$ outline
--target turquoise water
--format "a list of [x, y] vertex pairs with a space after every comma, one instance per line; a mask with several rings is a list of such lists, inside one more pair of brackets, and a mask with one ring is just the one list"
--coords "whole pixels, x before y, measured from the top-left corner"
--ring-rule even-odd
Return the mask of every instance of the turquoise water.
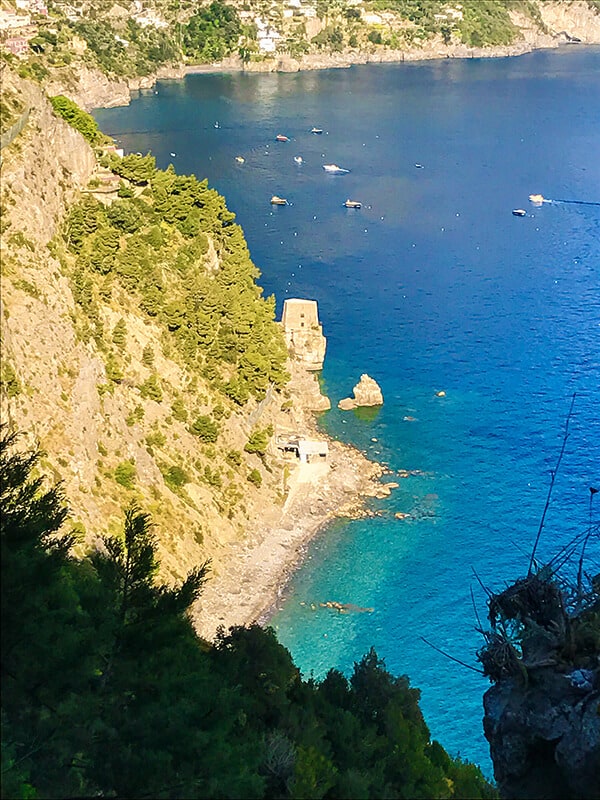
[[[285, 296], [316, 298], [329, 347], [322, 378], [334, 408], [320, 418], [323, 427], [391, 467], [420, 472], [399, 482], [390, 499], [374, 503], [382, 516], [333, 526], [316, 539], [272, 622], [304, 673], [322, 676], [331, 666], [347, 671], [373, 644], [392, 672], [407, 674], [422, 691], [422, 707], [433, 735], [449, 750], [492, 770], [481, 724], [484, 678], [437, 653], [420, 638], [475, 667], [474, 653], [481, 644], [476, 613], [485, 618], [484, 594], [474, 574], [492, 590], [525, 572], [558, 455], [572, 394], [577, 393], [566, 450], [555, 485], [538, 555], [547, 558], [588, 525], [589, 486], [600, 481], [600, 206], [558, 203], [532, 207], [527, 195], [540, 192], [547, 198], [600, 202], [600, 49], [572, 47], [507, 59], [426, 62], [285, 75], [192, 76], [138, 96], [129, 108], [97, 111], [98, 122], [130, 151], [152, 150], [160, 167], [172, 161], [180, 172], [194, 172], [222, 192], [244, 229], [265, 290], [276, 295], [280, 312]], [[379, 382], [386, 400], [381, 410], [365, 419], [335, 407], [365, 371]], [[317, 607], [324, 600], [352, 603], [374, 611], [344, 615]], [[326, 175], [321, 164], [333, 162], [351, 170], [347, 175]], [[600, 549], [597, 539], [589, 546], [590, 566], [599, 569]], [[289, 206], [274, 209], [268, 202], [273, 193], [288, 198]], [[343, 209], [346, 197], [363, 202], [361, 211]], [[277, 132], [291, 137], [289, 143], [275, 143]], [[515, 207], [527, 209], [526, 218], [512, 216]], [[325, 129], [321, 137], [308, 133], [313, 125]]]

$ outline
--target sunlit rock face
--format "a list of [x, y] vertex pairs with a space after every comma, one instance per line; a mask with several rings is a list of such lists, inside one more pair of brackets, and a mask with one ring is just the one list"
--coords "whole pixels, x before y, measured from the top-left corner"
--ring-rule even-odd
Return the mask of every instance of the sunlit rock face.
[[318, 316], [317, 302], [313, 300], [295, 299], [287, 299], [284, 303], [282, 322], [286, 343], [292, 357], [301, 363], [308, 371], [318, 371], [322, 369], [326, 350], [326, 342]]
[[352, 398], [345, 398], [338, 403], [338, 407], [343, 410], [350, 410], [359, 407], [368, 407], [379, 406], [383, 404], [383, 397], [381, 389], [375, 380], [366, 374], [362, 374], [359, 383], [354, 386]]

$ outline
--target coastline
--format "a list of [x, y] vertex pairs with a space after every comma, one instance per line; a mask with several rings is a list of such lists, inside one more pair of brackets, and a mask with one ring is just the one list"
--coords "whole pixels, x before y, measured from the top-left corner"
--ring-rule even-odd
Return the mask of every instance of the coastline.
[[522, 55], [540, 49], [555, 49], [566, 43], [549, 36], [536, 45], [525, 41], [513, 45], [486, 47], [472, 47], [465, 45], [445, 45], [435, 42], [423, 48], [403, 50], [382, 49], [369, 51], [349, 50], [332, 53], [314, 53], [305, 55], [298, 59], [285, 55], [254, 62], [243, 63], [238, 56], [232, 56], [211, 64], [187, 65], [182, 68], [183, 74], [220, 74], [244, 72], [251, 73], [294, 72], [344, 68], [360, 65], [373, 64], [397, 64], [433, 60], [510, 57]]
[[381, 464], [369, 461], [359, 450], [319, 433], [320, 439], [327, 438], [329, 445], [329, 459], [327, 464], [298, 464], [288, 482], [288, 495], [283, 507], [269, 509], [249, 527], [244, 539], [230, 544], [220, 562], [228, 564], [222, 574], [211, 574], [193, 611], [194, 623], [199, 635], [212, 640], [220, 626], [248, 625], [254, 623], [267, 624], [283, 595], [290, 578], [305, 557], [309, 543], [335, 519], [353, 519], [372, 514], [365, 505], [368, 498], [387, 496], [392, 490], [378, 480], [386, 470]]
[[286, 73], [332, 69], [340, 69], [369, 64], [394, 64], [453, 59], [496, 58], [515, 57], [539, 50], [578, 46], [584, 47], [600, 45], [600, 37], [574, 44], [548, 34], [539, 34], [530, 40], [523, 40], [513, 45], [484, 47], [470, 47], [466, 45], [446, 45], [434, 40], [425, 47], [405, 50], [395, 50], [385, 49], [369, 51], [348, 50], [337, 53], [312, 53], [297, 59], [284, 55], [255, 62], [244, 63], [237, 55], [209, 64], [187, 65], [174, 65], [161, 68], [151, 75], [134, 79], [111, 79], [102, 73], [84, 68], [78, 70], [78, 81], [76, 86], [62, 81], [59, 72], [47, 84], [47, 94], [65, 94], [87, 110], [128, 105], [136, 92], [153, 89], [158, 81], [183, 80], [187, 75], [202, 74], [233, 74], [242, 73], [253, 74]]
[[[325, 470], [320, 468], [326, 465], [297, 465], [288, 483], [289, 494], [283, 506], [274, 506], [249, 523], [243, 539], [225, 545], [219, 557], [222, 572], [212, 572], [193, 611], [193, 618], [198, 634], [212, 640], [220, 626], [248, 625], [256, 621], [265, 625], [276, 610], [291, 576], [302, 561], [311, 540], [322, 532], [333, 520], [345, 517], [356, 518], [365, 514], [365, 503], [369, 497], [384, 496], [391, 491], [378, 481], [385, 471], [382, 466], [368, 460], [359, 450], [324, 436], [313, 419], [310, 429], [321, 438], [329, 441], [330, 461]], [[510, 47], [492, 48], [453, 47], [451, 53], [435, 48], [406, 51], [386, 51], [382, 53], [353, 53], [307, 56], [301, 61], [278, 59], [245, 66], [238, 57], [217, 63], [164, 70], [132, 87], [127, 84], [128, 99], [121, 103], [114, 99], [105, 105], [127, 105], [132, 91], [152, 88], [157, 80], [179, 80], [189, 74], [219, 74], [237, 72], [293, 72], [318, 69], [347, 68], [354, 65], [380, 63], [398, 63], [451, 58], [483, 58], [516, 56], [539, 49], [557, 48], [560, 43], [555, 41], [538, 46], [525, 42]]]
[[309, 543], [335, 520], [354, 519], [375, 515], [368, 507], [368, 499], [387, 497], [398, 484], [381, 482], [382, 475], [391, 474], [384, 465], [371, 460], [359, 449], [331, 437], [320, 429], [316, 415], [318, 411], [329, 407], [329, 402], [322, 395], [315, 373], [307, 372], [300, 363], [289, 360], [288, 367], [291, 377], [288, 387], [294, 405], [289, 412], [276, 411], [272, 421], [276, 429], [301, 431], [308, 438], [326, 441], [329, 449], [327, 460], [310, 463], [278, 459], [284, 475], [284, 501], [254, 509], [241, 537], [228, 543], [218, 555], [218, 567], [211, 573], [192, 612], [195, 627], [202, 638], [212, 639], [220, 626], [248, 625], [257, 622], [265, 624], [276, 610], [291, 577], [305, 557]]

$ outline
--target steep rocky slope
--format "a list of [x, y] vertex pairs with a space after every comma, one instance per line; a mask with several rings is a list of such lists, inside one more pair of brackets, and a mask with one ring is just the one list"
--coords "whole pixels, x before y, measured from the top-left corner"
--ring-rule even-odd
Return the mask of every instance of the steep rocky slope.
[[[49, 476], [62, 481], [72, 512], [70, 524], [82, 533], [82, 547], [92, 544], [99, 533], [120, 529], [123, 508], [133, 501], [150, 513], [156, 526], [163, 569], [170, 577], [181, 578], [192, 567], [210, 557], [214, 581], [226, 574], [233, 546], [249, 539], [258, 544], [257, 531], [268, 531], [282, 517], [283, 507], [293, 481], [296, 464], [282, 461], [273, 436], [265, 457], [243, 451], [253, 429], [272, 426], [275, 434], [283, 432], [308, 433], [314, 430], [315, 381], [299, 373], [295, 395], [293, 383], [282, 392], [272, 389], [260, 404], [252, 399], [242, 408], [231, 403], [222, 409], [221, 430], [217, 443], [201, 442], [173, 412], [173, 399], [193, 397], [197, 407], [213, 408], [212, 389], [200, 381], [192, 386], [188, 369], [165, 345], [164, 331], [126, 305], [119, 305], [119, 294], [101, 307], [101, 321], [109, 332], [122, 317], [127, 329], [126, 378], [112, 386], [107, 376], [106, 356], [92, 339], [82, 335], [81, 318], [55, 237], [70, 203], [85, 189], [97, 169], [94, 153], [79, 134], [54, 116], [39, 87], [5, 71], [3, 92], [17, 92], [32, 110], [27, 125], [10, 146], [2, 150], [2, 418], [26, 433], [30, 443], [38, 443], [47, 454], [42, 463]], [[151, 374], [142, 357], [149, 345], [154, 353], [154, 369], [160, 377], [163, 393], [162, 401], [143, 396], [139, 386]], [[358, 492], [373, 471], [370, 463], [353, 453], [357, 468], [354, 486]]]

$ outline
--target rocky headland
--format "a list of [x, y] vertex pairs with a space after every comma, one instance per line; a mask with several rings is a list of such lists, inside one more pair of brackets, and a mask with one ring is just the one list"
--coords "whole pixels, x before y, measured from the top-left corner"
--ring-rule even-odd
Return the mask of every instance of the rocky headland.
[[[365, 498], [379, 493], [382, 468], [352, 448], [333, 441], [319, 431], [315, 413], [330, 408], [329, 400], [322, 395], [316, 375], [307, 369], [324, 356], [324, 338], [307, 337], [311, 356], [306, 363], [297, 347], [287, 366], [292, 378], [283, 391], [270, 390], [260, 403], [252, 399], [242, 408], [231, 407], [222, 421], [218, 448], [202, 444], [190, 431], [190, 426], [173, 414], [172, 404], [197, 390], [199, 403], [209, 403], [211, 388], [203, 383], [193, 390], [187, 368], [165, 347], [164, 335], [152, 320], [139, 315], [123, 293], [97, 307], [101, 329], [110, 333], [122, 317], [126, 324], [126, 378], [110, 385], [104, 344], [85, 334], [60, 236], [68, 210], [99, 172], [94, 152], [81, 135], [54, 114], [40, 87], [4, 70], [3, 92], [14, 92], [31, 111], [23, 129], [2, 152], [2, 387], [1, 398], [2, 419], [24, 433], [23, 446], [39, 446], [45, 453], [40, 466], [52, 481], [60, 481], [72, 513], [67, 525], [79, 534], [81, 550], [95, 546], [101, 535], [121, 529], [124, 509], [132, 500], [150, 513], [157, 534], [163, 579], [178, 581], [192, 568], [210, 558], [212, 574], [195, 614], [199, 631], [211, 637], [218, 625], [251, 622], [269, 609], [307, 540], [334, 517], [360, 515]], [[288, 457], [277, 448], [278, 435], [327, 442], [329, 453], [325, 463], [300, 463], [297, 456]], [[163, 386], [163, 400], [144, 397], [139, 388], [149, 373], [142, 356], [150, 348]], [[274, 431], [265, 456], [243, 451], [251, 431], [258, 428]], [[166, 483], [167, 468], [175, 463], [184, 467], [187, 482], [181, 488]], [[135, 480], [129, 489], [114, 479], [123, 464], [135, 465]], [[229, 451], [241, 454], [238, 467], [223, 460]], [[262, 482], [252, 484], [245, 479], [250, 471], [261, 474]], [[223, 476], [213, 486], [210, 482], [215, 469]], [[207, 255], [214, 269], [215, 251], [210, 246]]]

